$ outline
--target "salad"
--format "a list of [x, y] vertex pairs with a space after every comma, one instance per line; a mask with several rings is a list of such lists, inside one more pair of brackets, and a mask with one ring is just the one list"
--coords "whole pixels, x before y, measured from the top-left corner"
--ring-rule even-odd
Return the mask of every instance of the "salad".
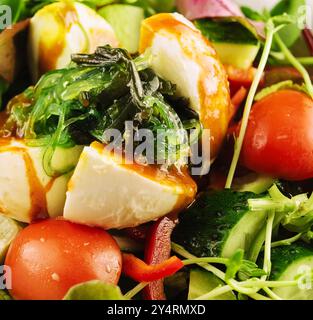
[[313, 87], [312, 81], [313, 43], [311, 8], [305, 0], [267, 1], [262, 9], [257, 1], [208, 0], [37, 0], [0, 0], [3, 15], [0, 42], [0, 267], [4, 280], [0, 285], [0, 300], [309, 300], [313, 300], [312, 276], [313, 260]]

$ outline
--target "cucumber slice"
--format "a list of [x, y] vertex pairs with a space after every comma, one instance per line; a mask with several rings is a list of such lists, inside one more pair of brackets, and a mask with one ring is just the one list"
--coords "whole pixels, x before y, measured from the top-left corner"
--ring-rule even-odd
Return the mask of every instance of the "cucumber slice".
[[112, 26], [119, 41], [121, 47], [127, 49], [131, 53], [137, 53], [139, 46], [139, 40], [141, 23], [144, 18], [144, 10], [138, 7], [130, 5], [116, 4], [106, 6], [99, 10], [99, 14]]
[[1, 214], [0, 215], [0, 264], [3, 262], [9, 246], [14, 239], [21, 228], [19, 224], [14, 220]]
[[195, 25], [202, 33], [205, 37], [211, 41], [218, 55], [223, 63], [232, 65], [236, 67], [246, 69], [250, 67], [256, 57], [260, 47], [260, 43], [256, 32], [253, 26], [244, 18], [237, 17], [237, 18], [204, 19], [195, 20]]
[[213, 41], [213, 45], [222, 63], [232, 65], [238, 68], [247, 69], [251, 66], [257, 55], [260, 47], [259, 43], [256, 45], [251, 44], [251, 45], [242, 44], [222, 43], [214, 43]]
[[[188, 296], [188, 300], [192, 300], [197, 298], [211, 291], [217, 287], [225, 285], [223, 281], [210, 272], [197, 268], [190, 270], [190, 278]], [[236, 300], [235, 294], [231, 291], [226, 293], [222, 294], [209, 300]]]
[[282, 246], [272, 249], [271, 257], [272, 265], [272, 270], [270, 278], [272, 280], [277, 280], [282, 281], [299, 279], [299, 285], [295, 286], [276, 288], [272, 289], [277, 295], [286, 300], [313, 300], [313, 289], [311, 280], [313, 267], [313, 249], [304, 243], [299, 242], [288, 246]]
[[250, 192], [237, 192], [229, 190], [223, 190], [210, 193], [204, 193], [198, 197], [194, 204], [181, 214], [180, 222], [173, 232], [173, 241], [181, 245], [187, 250], [195, 255], [200, 257], [209, 256], [231, 257], [236, 250], [240, 248], [248, 252], [256, 236], [265, 224], [267, 213], [262, 211], [255, 212], [249, 211], [247, 200], [251, 198], [258, 198], [260, 196]]
[[260, 194], [266, 192], [276, 181], [274, 178], [267, 176], [255, 173], [251, 173], [249, 174], [239, 178], [235, 178], [233, 184], [233, 189], [237, 191], [244, 192], [252, 192], [258, 194]]

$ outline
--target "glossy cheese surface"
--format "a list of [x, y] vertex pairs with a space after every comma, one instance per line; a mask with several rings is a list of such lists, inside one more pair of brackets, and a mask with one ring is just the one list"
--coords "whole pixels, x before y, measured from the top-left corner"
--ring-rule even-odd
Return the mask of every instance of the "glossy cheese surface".
[[29, 41], [29, 54], [31, 69], [34, 82], [43, 74], [48, 71], [65, 67], [71, 62], [71, 54], [76, 53], [93, 53], [97, 47], [109, 44], [113, 46], [118, 46], [118, 42], [111, 26], [103, 18], [90, 8], [80, 3], [62, 2], [57, 2], [46, 6], [37, 12], [30, 22]]
[[64, 213], [65, 218], [75, 222], [102, 227], [106, 229], [135, 226], [158, 218], [174, 211], [179, 211], [189, 205], [194, 199], [196, 192], [196, 184], [187, 173], [179, 173], [175, 171], [163, 171], [158, 167], [135, 164], [127, 164], [119, 157], [106, 150], [100, 143], [94, 143], [89, 147], [85, 147], [74, 173], [69, 183]]
[[[62, 215], [64, 206], [67, 183], [70, 177], [70, 173], [56, 178], [52, 178], [46, 175], [42, 166], [42, 160], [44, 148], [35, 147], [28, 147], [23, 141], [12, 139], [2, 139], [0, 141], [0, 212], [5, 215], [20, 221], [28, 223], [40, 219]], [[57, 149], [53, 159], [53, 163], [56, 167], [60, 167], [71, 164], [75, 165], [78, 160], [82, 147], [75, 147], [70, 149]]]
[[215, 158], [225, 136], [230, 118], [231, 112], [231, 106], [229, 92], [229, 87], [226, 73], [212, 46], [193, 25], [193, 24], [181, 15], [177, 14], [164, 13], [153, 16], [143, 21], [141, 30], [140, 53], [151, 50], [151, 66], [158, 75], [176, 84], [180, 95], [189, 99], [191, 106], [199, 115], [204, 128], [209, 129], [211, 138], [210, 144], [211, 148], [211, 159]]

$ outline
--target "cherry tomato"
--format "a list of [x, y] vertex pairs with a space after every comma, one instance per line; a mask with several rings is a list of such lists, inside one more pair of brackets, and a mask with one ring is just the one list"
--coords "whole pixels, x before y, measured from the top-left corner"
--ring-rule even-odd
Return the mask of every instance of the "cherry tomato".
[[288, 180], [303, 180], [313, 177], [313, 100], [304, 93], [292, 90], [282, 90], [271, 94], [254, 104], [250, 116], [241, 154], [241, 161], [245, 166], [254, 171], [267, 174], [271, 176]]
[[4, 263], [12, 269], [12, 288], [10, 292], [15, 299], [32, 300], [57, 300], [62, 299], [67, 292], [72, 286], [86, 281], [97, 280], [116, 284], [120, 277], [122, 262], [121, 252], [116, 242], [106, 231], [96, 228], [76, 224], [63, 220], [53, 220], [51, 219], [29, 225], [21, 231], [11, 245]]

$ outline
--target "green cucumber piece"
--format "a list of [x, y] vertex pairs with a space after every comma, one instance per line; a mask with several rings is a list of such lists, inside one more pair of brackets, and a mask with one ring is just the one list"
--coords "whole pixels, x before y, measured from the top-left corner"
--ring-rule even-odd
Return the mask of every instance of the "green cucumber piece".
[[173, 241], [181, 245], [192, 254], [201, 257], [217, 256], [230, 258], [237, 249], [242, 249], [246, 252], [248, 252], [256, 236], [265, 224], [267, 215], [265, 211], [253, 212], [249, 210], [247, 200], [251, 198], [258, 198], [261, 196], [250, 192], [237, 192], [230, 190], [224, 190], [210, 193], [204, 193], [199, 196], [192, 206], [180, 215], [180, 222], [173, 232]]
[[121, 47], [127, 49], [131, 53], [137, 53], [139, 46], [139, 40], [141, 23], [144, 18], [144, 10], [138, 7], [130, 5], [116, 4], [112, 4], [104, 7], [97, 12], [111, 25], [114, 30]]
[[21, 226], [14, 220], [1, 214], [0, 215], [0, 264], [3, 262], [9, 246], [14, 239], [21, 228]]
[[245, 18], [236, 18], [210, 19], [200, 19], [195, 21], [195, 25], [202, 33], [205, 37], [211, 41], [223, 64], [230, 64], [236, 67], [246, 69], [251, 66], [257, 55], [260, 47], [260, 43], [255, 30], [252, 25], [249, 24]]
[[276, 179], [272, 178], [272, 177], [255, 173], [251, 173], [249, 174], [239, 178], [235, 178], [233, 184], [233, 189], [237, 191], [244, 192], [252, 192], [258, 194], [260, 194], [266, 192], [276, 181]]
[[251, 66], [257, 55], [259, 50], [260, 46], [259, 44], [255, 45], [235, 44], [229, 43], [212, 43], [219, 57], [223, 64], [227, 64], [232, 65], [238, 68], [247, 69]]
[[[217, 287], [225, 285], [225, 283], [213, 274], [210, 272], [197, 268], [190, 270], [190, 278], [188, 296], [188, 300], [192, 300], [197, 298], [211, 291]], [[236, 300], [235, 294], [231, 291], [212, 298], [211, 300]]]
[[[296, 286], [273, 288], [272, 291], [285, 300], [313, 300], [313, 289], [311, 280], [313, 272], [313, 249], [309, 246], [302, 242], [292, 243], [290, 246], [281, 246], [272, 249], [271, 257], [272, 267], [272, 271], [270, 277], [271, 280], [283, 281], [287, 281], [299, 279], [299, 285]], [[302, 276], [305, 272], [306, 276]], [[306, 278], [308, 282], [304, 282]]]

